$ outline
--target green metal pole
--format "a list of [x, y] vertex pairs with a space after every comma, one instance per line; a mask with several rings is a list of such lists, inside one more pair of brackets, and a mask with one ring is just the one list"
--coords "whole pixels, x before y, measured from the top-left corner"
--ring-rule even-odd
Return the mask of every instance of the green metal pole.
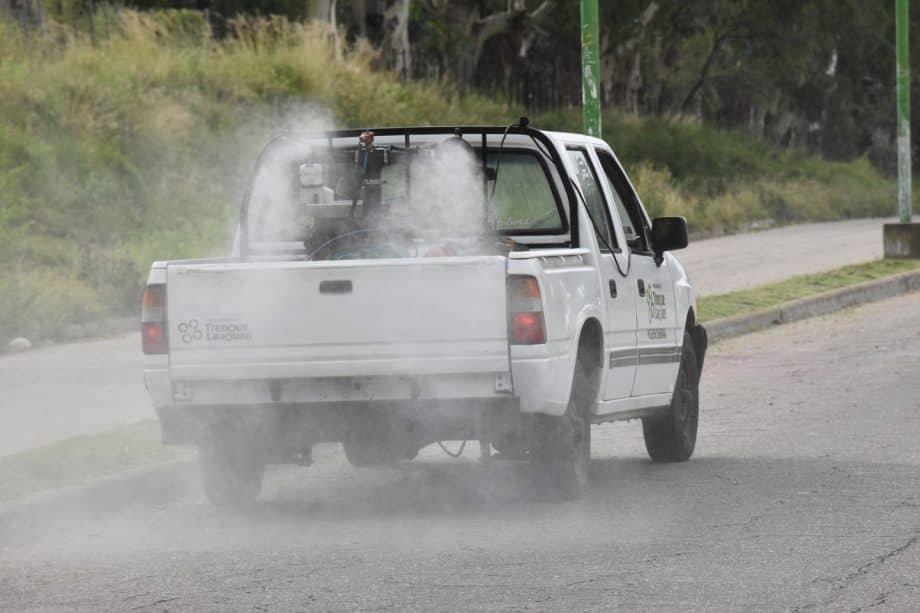
[[896, 0], [896, 25], [897, 71], [896, 75], [897, 93], [897, 134], [899, 193], [899, 214], [901, 223], [909, 223], [911, 219], [911, 169], [910, 103], [909, 46], [909, 0]]
[[582, 57], [583, 99], [583, 115], [584, 131], [587, 135], [601, 137], [600, 92], [599, 65], [599, 16], [597, 0], [581, 0], [581, 35]]

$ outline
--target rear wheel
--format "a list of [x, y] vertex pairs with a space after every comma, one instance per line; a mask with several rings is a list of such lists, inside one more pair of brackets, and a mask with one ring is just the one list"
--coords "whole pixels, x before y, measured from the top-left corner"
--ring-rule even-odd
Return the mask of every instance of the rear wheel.
[[596, 393], [596, 378], [591, 376], [593, 371], [580, 361], [576, 366], [570, 398], [566, 412], [561, 416], [538, 415], [534, 423], [531, 439], [530, 458], [536, 469], [538, 482], [541, 492], [550, 496], [571, 499], [577, 498], [587, 483], [590, 463], [591, 434], [590, 405]]
[[664, 413], [658, 416], [643, 419], [643, 431], [647, 452], [654, 462], [680, 462], [688, 460], [693, 454], [697, 435], [699, 406], [699, 371], [696, 353], [690, 333], [684, 333], [681, 361], [670, 406]]
[[230, 444], [225, 440], [210, 440], [202, 443], [199, 448], [199, 458], [202, 480], [206, 496], [213, 505], [225, 507], [235, 507], [247, 505], [255, 501], [261, 491], [264, 472], [264, 463], [254, 454], [244, 449]]

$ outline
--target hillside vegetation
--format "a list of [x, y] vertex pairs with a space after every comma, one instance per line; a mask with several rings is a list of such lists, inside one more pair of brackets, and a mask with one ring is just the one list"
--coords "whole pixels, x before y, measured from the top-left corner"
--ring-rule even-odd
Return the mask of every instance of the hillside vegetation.
[[[108, 18], [95, 46], [83, 35], [53, 23], [29, 34], [0, 23], [0, 340], [16, 335], [53, 336], [67, 323], [136, 312], [140, 289], [150, 260], [218, 253], [226, 249], [245, 180], [257, 151], [269, 136], [285, 128], [419, 124], [506, 123], [522, 113], [506, 103], [474, 95], [459, 95], [450, 83], [406, 81], [372, 68], [373, 52], [363, 45], [341, 48], [321, 31], [280, 19], [236, 19], [230, 36], [215, 40], [200, 14], [188, 10], [145, 14], [122, 11]], [[687, 215], [693, 231], [731, 231], [768, 218], [775, 223], [887, 214], [895, 207], [894, 188], [865, 160], [828, 162], [800, 151], [774, 149], [755, 139], [694, 123], [607, 115], [604, 134], [613, 143], [653, 212]], [[532, 118], [538, 127], [578, 130], [581, 112], [571, 109]]]

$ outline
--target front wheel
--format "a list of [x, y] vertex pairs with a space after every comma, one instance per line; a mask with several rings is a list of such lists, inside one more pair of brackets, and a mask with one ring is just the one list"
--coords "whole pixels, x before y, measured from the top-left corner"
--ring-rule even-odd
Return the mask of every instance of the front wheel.
[[680, 365], [670, 405], [663, 414], [643, 419], [643, 431], [646, 448], [649, 455], [654, 462], [680, 462], [688, 460], [693, 454], [697, 435], [699, 407], [699, 371], [696, 351], [690, 334], [685, 332]]

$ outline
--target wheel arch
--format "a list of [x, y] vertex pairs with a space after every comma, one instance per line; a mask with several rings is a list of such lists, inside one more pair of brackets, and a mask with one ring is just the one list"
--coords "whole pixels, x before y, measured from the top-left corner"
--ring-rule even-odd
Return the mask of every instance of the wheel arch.
[[704, 327], [697, 323], [697, 316], [692, 307], [690, 307], [685, 318], [684, 332], [689, 334], [693, 343], [697, 361], [698, 369], [698, 376], [701, 376], [706, 352], [708, 345], [708, 336]]
[[[575, 342], [572, 353], [572, 359], [570, 365], [569, 388], [574, 384], [575, 376], [575, 370], [581, 361], [587, 361], [591, 368], [591, 381], [593, 388], [590, 393], [592, 405], [597, 401], [602, 390], [605, 358], [603, 326], [598, 318], [592, 314], [583, 318], [578, 329], [578, 333], [573, 337]], [[591, 411], [596, 410], [592, 407]]]
[[603, 367], [604, 361], [604, 341], [603, 328], [599, 320], [592, 316], [585, 319], [580, 328], [576, 348], [576, 361], [581, 360], [587, 360], [590, 365], [599, 369]]
[[696, 325], [696, 315], [694, 311], [692, 306], [688, 308], [685, 318], [684, 330], [689, 331], [692, 327]]

